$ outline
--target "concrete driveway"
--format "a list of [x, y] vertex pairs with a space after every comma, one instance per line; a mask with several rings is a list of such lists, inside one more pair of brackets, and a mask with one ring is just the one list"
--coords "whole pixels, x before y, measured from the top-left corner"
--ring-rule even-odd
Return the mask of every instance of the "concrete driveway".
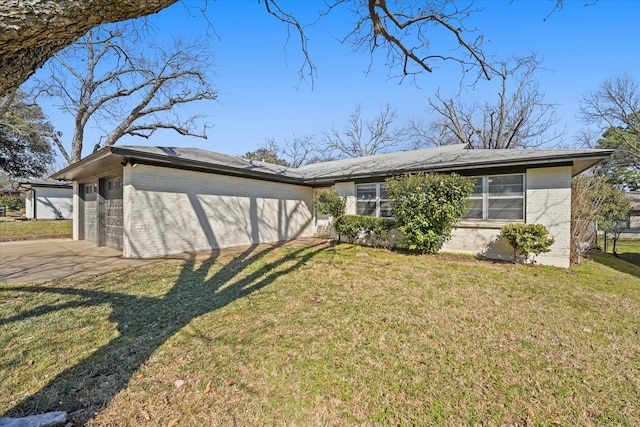
[[[106, 247], [96, 247], [94, 243], [82, 240], [62, 239], [45, 239], [41, 240], [6, 242], [0, 242], [0, 283], [29, 283], [69, 277], [79, 275], [96, 273], [120, 267], [132, 267], [146, 265], [170, 260], [205, 259], [223, 254], [234, 255], [242, 253], [251, 247], [239, 247], [188, 254], [179, 254], [165, 257], [141, 259], [128, 259], [122, 257], [122, 251]], [[298, 247], [329, 245], [331, 240], [315, 238], [301, 238], [292, 241], [252, 246], [253, 250], [258, 251], [275, 246]]]
[[85, 241], [75, 241], [71, 239], [44, 239], [40, 240], [5, 242], [0, 242], [0, 283], [26, 283], [42, 281], [104, 271], [119, 267], [132, 266], [139, 266], [162, 261], [164, 259], [128, 259], [122, 258], [122, 251], [105, 247], [97, 247], [92, 243]]

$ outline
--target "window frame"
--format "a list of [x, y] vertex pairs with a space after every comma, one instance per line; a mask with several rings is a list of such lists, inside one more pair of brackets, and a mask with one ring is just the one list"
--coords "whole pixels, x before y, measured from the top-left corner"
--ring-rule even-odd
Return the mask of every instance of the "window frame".
[[[481, 195], [472, 195], [470, 200], [482, 200], [482, 211], [481, 218], [472, 218], [465, 215], [462, 220], [469, 221], [498, 222], [524, 222], [526, 219], [526, 173], [511, 173], [507, 174], [498, 174], [490, 175], [472, 176], [469, 178], [482, 179], [482, 191]], [[491, 196], [490, 189], [490, 179], [498, 177], [507, 177], [510, 176], [521, 176], [521, 182], [522, 190], [520, 195], [508, 194]], [[521, 218], [490, 218], [490, 210], [491, 200], [511, 200], [517, 199], [521, 200]]]
[[[387, 198], [382, 198], [383, 191], [386, 192], [386, 182], [369, 182], [367, 183], [356, 183], [355, 194], [355, 211], [357, 215], [370, 216], [380, 218], [392, 218], [392, 215], [385, 216], [381, 216], [381, 212], [385, 209], [380, 208], [384, 202], [389, 203], [388, 192], [387, 193]], [[360, 199], [358, 195], [358, 188], [364, 186], [374, 186], [375, 190], [375, 198], [369, 199]], [[372, 214], [364, 213], [359, 213], [358, 205], [362, 203], [375, 203], [375, 208]]]

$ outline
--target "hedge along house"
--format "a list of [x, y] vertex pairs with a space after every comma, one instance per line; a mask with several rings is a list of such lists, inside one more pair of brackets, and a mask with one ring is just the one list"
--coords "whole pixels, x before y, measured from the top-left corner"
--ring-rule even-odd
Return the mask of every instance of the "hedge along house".
[[347, 213], [391, 217], [384, 181], [387, 177], [401, 174], [423, 172], [456, 173], [476, 178], [470, 212], [460, 223], [443, 250], [485, 255], [494, 258], [511, 258], [512, 250], [499, 239], [500, 229], [506, 222], [544, 223], [556, 240], [551, 252], [538, 257], [539, 263], [569, 267], [571, 204], [571, 177], [609, 157], [611, 150], [469, 150], [464, 144], [442, 147], [320, 163], [295, 169], [191, 148], [124, 146], [108, 147], [54, 174], [53, 178], [73, 181], [74, 205], [74, 237], [121, 249], [124, 257], [148, 257], [289, 240], [326, 231], [323, 220], [315, 215], [313, 207], [314, 194], [332, 188], [347, 199]]
[[25, 216], [29, 219], [71, 219], [73, 216], [73, 191], [71, 182], [63, 182], [50, 179], [29, 179], [13, 182], [12, 187], [24, 195], [25, 201]]

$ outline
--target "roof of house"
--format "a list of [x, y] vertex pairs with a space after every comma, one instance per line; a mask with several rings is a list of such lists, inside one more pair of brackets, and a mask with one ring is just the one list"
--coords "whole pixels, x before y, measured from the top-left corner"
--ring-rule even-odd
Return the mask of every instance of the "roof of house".
[[40, 178], [30, 178], [12, 182], [12, 186], [15, 190], [22, 191], [27, 191], [34, 187], [63, 188], [72, 188], [72, 182], [68, 181], [62, 181], [54, 179]]
[[391, 153], [352, 159], [332, 161], [309, 165], [299, 168], [291, 168], [237, 157], [195, 148], [132, 146], [115, 146], [107, 147], [56, 173], [52, 177], [56, 179], [73, 180], [97, 176], [98, 171], [115, 170], [127, 164], [148, 164], [291, 183], [313, 185], [326, 185], [334, 182], [370, 179], [413, 172], [443, 172], [464, 171], [471, 174], [475, 170], [495, 168], [534, 167], [571, 165], [575, 175], [609, 157], [613, 150], [469, 150], [465, 144], [448, 146]]
[[630, 192], [625, 192], [625, 197], [630, 201], [631, 205], [631, 212], [640, 212], [640, 192], [636, 191], [628, 191]]

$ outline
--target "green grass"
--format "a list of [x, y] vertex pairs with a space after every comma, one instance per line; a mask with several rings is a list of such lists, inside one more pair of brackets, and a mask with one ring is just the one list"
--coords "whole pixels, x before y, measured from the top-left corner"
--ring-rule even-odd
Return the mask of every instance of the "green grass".
[[0, 241], [21, 240], [31, 238], [65, 236], [71, 235], [72, 231], [72, 220], [32, 220], [28, 221], [6, 221], [0, 222]]
[[[626, 261], [634, 264], [640, 266], [640, 239], [620, 238], [616, 245], [616, 252], [620, 258]], [[613, 243], [612, 239], [608, 239], [608, 251], [610, 254], [613, 250]], [[604, 239], [600, 237], [599, 242], [600, 248], [604, 249]]]
[[572, 270], [493, 263], [462, 256], [412, 256], [346, 245], [334, 247], [282, 248], [184, 264], [173, 262], [42, 284], [0, 285], [0, 358], [0, 416], [64, 409], [78, 412], [73, 416], [89, 420], [90, 425], [509, 425], [640, 425], [640, 268], [627, 263], [606, 265], [613, 256], [602, 254]]

